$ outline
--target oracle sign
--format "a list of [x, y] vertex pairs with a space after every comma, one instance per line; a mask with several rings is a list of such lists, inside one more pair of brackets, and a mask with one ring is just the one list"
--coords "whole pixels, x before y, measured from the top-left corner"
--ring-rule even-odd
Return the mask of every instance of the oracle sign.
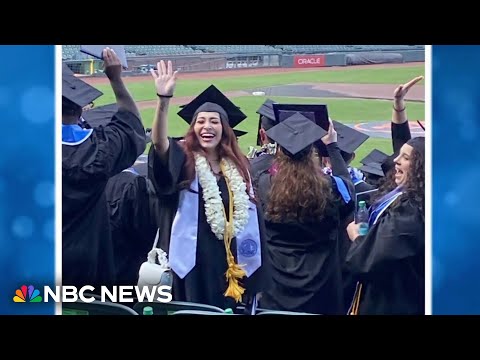
[[325, 66], [325, 56], [323, 55], [297, 55], [295, 56], [294, 57], [294, 67], [321, 67]]

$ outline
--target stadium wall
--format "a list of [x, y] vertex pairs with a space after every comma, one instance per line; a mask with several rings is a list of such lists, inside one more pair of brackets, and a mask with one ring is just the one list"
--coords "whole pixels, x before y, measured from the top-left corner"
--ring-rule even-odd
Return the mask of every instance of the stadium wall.
[[[150, 69], [154, 67], [159, 59], [172, 60], [174, 69], [179, 69], [183, 72], [202, 72], [248, 68], [265, 68], [274, 67], [301, 68], [335, 66], [342, 66], [372, 64], [391, 63], [421, 62], [425, 60], [425, 54], [423, 50], [412, 50], [408, 51], [383, 51], [340, 53], [310, 54], [267, 54], [263, 53], [231, 54], [212, 54], [164, 56], [141, 56], [128, 58], [129, 68], [125, 75], [143, 75], [149, 73]], [[103, 75], [101, 61], [92, 59], [65, 61], [75, 73], [89, 75]]]

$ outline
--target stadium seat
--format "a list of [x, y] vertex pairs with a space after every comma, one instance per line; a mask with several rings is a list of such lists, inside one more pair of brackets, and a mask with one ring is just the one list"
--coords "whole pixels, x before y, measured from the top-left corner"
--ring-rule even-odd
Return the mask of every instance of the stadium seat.
[[171, 313], [171, 315], [174, 315], [220, 315], [239, 315], [237, 314], [230, 314], [223, 312], [210, 311], [194, 310], [181, 310]]
[[300, 312], [283, 311], [269, 310], [265, 310], [260, 312], [259, 312], [255, 315], [319, 315], [317, 314], [308, 313]]
[[170, 315], [177, 311], [186, 310], [195, 310], [211, 312], [222, 313], [225, 311], [218, 307], [213, 306], [204, 304], [189, 302], [176, 301], [172, 301], [168, 303], [154, 302], [138, 302], [132, 307], [136, 312], [143, 315], [143, 309], [148, 306], [152, 307], [154, 315]]
[[140, 315], [134, 310], [124, 305], [120, 304], [106, 302], [102, 302], [96, 299], [93, 302], [89, 303], [78, 301], [74, 303], [64, 303], [62, 306], [62, 311], [63, 315]]

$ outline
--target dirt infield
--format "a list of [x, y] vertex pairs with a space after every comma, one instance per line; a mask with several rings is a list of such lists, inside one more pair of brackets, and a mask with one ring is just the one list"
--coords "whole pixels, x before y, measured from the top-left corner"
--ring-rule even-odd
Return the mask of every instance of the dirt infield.
[[[260, 91], [264, 91], [266, 96], [284, 96], [308, 98], [354, 98], [391, 100], [396, 85], [384, 84], [338, 84], [332, 83], [314, 84], [298, 83], [300, 84], [278, 86], [266, 88], [225, 92], [225, 95], [229, 98], [252, 95], [253, 90]], [[425, 89], [423, 85], [418, 85], [412, 88], [406, 96], [406, 100], [424, 102], [425, 100]], [[171, 103], [175, 105], [180, 105], [188, 103], [194, 99], [194, 95], [190, 97], [180, 97], [172, 98]], [[141, 101], [136, 103], [141, 110], [151, 108], [156, 106], [156, 99], [149, 101]]]

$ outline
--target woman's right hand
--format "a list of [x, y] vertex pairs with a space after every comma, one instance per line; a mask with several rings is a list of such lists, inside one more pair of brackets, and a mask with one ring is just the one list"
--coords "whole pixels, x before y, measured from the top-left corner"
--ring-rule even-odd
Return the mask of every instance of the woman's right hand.
[[174, 93], [178, 71], [173, 72], [172, 67], [172, 62], [168, 60], [168, 65], [165, 64], [165, 61], [161, 60], [161, 61], [157, 63], [157, 71], [151, 68], [151, 73], [155, 81], [155, 85], [156, 89], [158, 95], [171, 97]]
[[400, 85], [395, 89], [394, 94], [394, 103], [395, 107], [398, 111], [405, 107], [404, 106], [404, 99], [411, 87], [417, 83], [418, 82], [424, 79], [424, 76], [419, 76], [409, 81], [408, 83]]

